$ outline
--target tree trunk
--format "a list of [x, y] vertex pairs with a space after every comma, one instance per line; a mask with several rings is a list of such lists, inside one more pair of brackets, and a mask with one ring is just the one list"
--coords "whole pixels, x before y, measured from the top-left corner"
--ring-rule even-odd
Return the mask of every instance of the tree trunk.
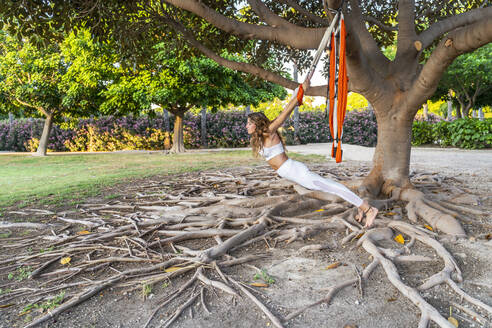
[[206, 125], [207, 113], [207, 109], [206, 107], [202, 107], [201, 114], [201, 139], [202, 147], [204, 148], [208, 148], [207, 135]]
[[247, 105], [245, 108], [245, 113], [247, 117], [249, 115], [251, 110], [250, 109], [250, 105]]
[[461, 108], [462, 110], [463, 105], [461, 102], [460, 104], [456, 109], [456, 117], [459, 119], [463, 118], [462, 117], [462, 113]]
[[447, 100], [447, 119], [448, 121], [452, 120], [453, 117], [452, 112], [453, 111], [452, 102], [451, 100]]
[[423, 114], [424, 120], [428, 120], [428, 106], [427, 102], [423, 104]]
[[9, 112], [8, 117], [9, 115], [9, 125], [12, 125], [14, 121], [14, 116], [13, 114]]
[[175, 117], [174, 127], [173, 134], [173, 143], [172, 147], [170, 151], [174, 153], [181, 153], [185, 151], [184, 145], [183, 128], [183, 123], [184, 111], [177, 111], [174, 113]]
[[478, 118], [482, 121], [484, 120], [484, 116], [483, 109], [481, 106], [478, 111]]
[[[294, 111], [294, 140], [294, 144], [300, 144], [299, 131], [299, 106], [295, 106]], [[297, 65], [294, 63], [293, 77], [295, 82], [298, 82], [298, 72]]]
[[472, 107], [471, 103], [467, 102], [466, 104], [467, 105], [462, 108], [462, 114], [463, 118], [468, 118], [470, 115], [470, 111]]
[[[389, 196], [393, 187], [407, 188], [412, 186], [409, 179], [409, 168], [411, 148], [411, 140], [413, 117], [411, 114], [404, 114], [404, 109], [400, 113], [396, 114], [387, 115], [383, 117], [378, 117], [378, 140], [373, 159], [373, 168], [363, 183], [364, 190], [359, 190], [363, 193], [368, 192], [372, 195], [378, 195], [382, 193]], [[380, 111], [395, 113], [394, 109], [393, 111]], [[377, 108], [375, 108], [377, 114]]]
[[166, 109], [163, 109], [164, 123], [165, 128], [167, 132], [170, 132], [170, 128], [169, 113]]
[[46, 117], [42, 134], [36, 154], [38, 156], [46, 156], [49, 138], [53, 122], [53, 118], [54, 114], [53, 113], [49, 113], [48, 117], [47, 115]]

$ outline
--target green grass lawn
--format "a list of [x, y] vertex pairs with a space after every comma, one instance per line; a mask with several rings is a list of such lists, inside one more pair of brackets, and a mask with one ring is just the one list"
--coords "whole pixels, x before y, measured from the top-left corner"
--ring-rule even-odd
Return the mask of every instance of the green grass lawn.
[[[14, 205], [21, 207], [39, 204], [62, 204], [66, 202], [80, 202], [87, 197], [97, 195], [105, 188], [119, 184], [129, 183], [133, 179], [154, 176], [164, 176], [209, 169], [262, 164], [263, 162], [251, 156], [251, 151], [230, 151], [199, 153], [188, 153], [177, 155], [168, 155], [158, 152], [153, 152], [94, 154], [50, 154], [46, 157], [36, 157], [29, 155], [0, 155], [0, 209]], [[322, 156], [306, 156], [290, 153], [292, 157], [307, 162], [317, 162], [325, 160]]]

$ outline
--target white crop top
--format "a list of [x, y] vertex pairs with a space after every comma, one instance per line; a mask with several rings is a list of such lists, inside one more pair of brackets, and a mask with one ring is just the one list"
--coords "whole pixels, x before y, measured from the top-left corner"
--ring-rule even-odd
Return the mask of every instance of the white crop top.
[[265, 147], [259, 151], [259, 154], [264, 157], [266, 161], [268, 161], [276, 156], [285, 152], [284, 148], [281, 142], [271, 147]]

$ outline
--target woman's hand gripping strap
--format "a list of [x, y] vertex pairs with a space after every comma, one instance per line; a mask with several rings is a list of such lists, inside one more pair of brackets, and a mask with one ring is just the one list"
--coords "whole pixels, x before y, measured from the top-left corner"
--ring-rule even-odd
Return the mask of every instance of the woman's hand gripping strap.
[[302, 106], [303, 101], [304, 91], [303, 86], [301, 83], [298, 88], [297, 97], [296, 95], [299, 107], [301, 104]]
[[298, 103], [298, 106], [302, 105], [303, 101], [304, 91], [303, 85], [302, 84], [298, 84], [300, 85], [294, 90], [292, 98], [296, 98]]

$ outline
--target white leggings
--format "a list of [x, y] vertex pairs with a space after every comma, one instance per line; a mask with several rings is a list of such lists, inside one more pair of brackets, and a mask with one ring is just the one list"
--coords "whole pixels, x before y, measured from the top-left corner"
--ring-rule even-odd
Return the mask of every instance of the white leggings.
[[306, 165], [300, 162], [290, 159], [283, 163], [277, 171], [276, 171], [281, 177], [296, 183], [310, 190], [316, 190], [333, 194], [338, 196], [357, 207], [361, 207], [363, 200], [345, 186], [334, 181], [324, 178], [317, 174], [310, 171]]

